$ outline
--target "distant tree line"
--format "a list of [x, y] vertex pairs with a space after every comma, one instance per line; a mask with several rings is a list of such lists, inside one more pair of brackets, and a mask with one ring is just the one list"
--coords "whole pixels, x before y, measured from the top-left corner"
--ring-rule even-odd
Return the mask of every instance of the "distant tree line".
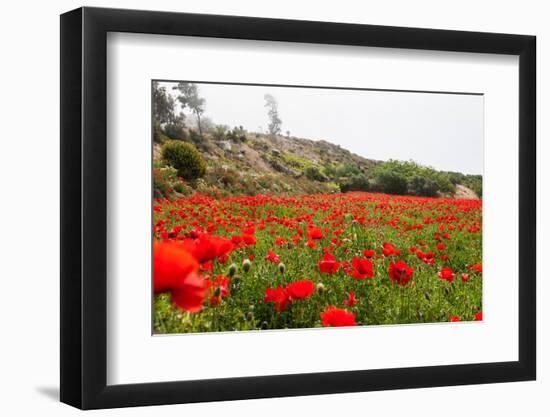
[[312, 180], [323, 181], [323, 180], [336, 182], [342, 192], [355, 191], [364, 191], [381, 192], [389, 194], [435, 197], [441, 194], [454, 194], [459, 183], [473, 190], [477, 196], [482, 197], [482, 175], [470, 175], [454, 172], [439, 171], [419, 164], [413, 161], [404, 161], [390, 160], [379, 164], [367, 171], [363, 170], [357, 165], [347, 164], [331, 165], [324, 167], [315, 167], [316, 172], [305, 172], [306, 176]]

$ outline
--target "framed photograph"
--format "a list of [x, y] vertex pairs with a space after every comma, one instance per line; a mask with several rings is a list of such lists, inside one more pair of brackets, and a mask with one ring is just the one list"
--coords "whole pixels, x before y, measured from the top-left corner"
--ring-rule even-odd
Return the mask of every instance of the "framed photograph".
[[165, 404], [534, 380], [536, 375], [536, 254], [535, 36], [224, 16], [92, 8], [85, 7], [61, 15], [61, 401], [83, 409]]

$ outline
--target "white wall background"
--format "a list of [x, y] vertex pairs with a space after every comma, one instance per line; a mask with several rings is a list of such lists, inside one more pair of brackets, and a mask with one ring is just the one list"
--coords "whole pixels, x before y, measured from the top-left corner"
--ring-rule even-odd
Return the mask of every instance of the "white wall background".
[[[0, 415], [77, 415], [76, 410], [58, 403], [59, 271], [59, 14], [82, 5], [78, 1], [60, 0], [54, 3], [34, 1], [4, 2], [0, 19], [0, 107], [1, 122], [0, 183], [3, 198], [0, 207], [0, 318], [1, 328], [0, 359]], [[549, 11], [543, 1], [464, 0], [454, 3], [428, 0], [379, 2], [286, 0], [263, 2], [252, 0], [203, 0], [199, 1], [169, 0], [148, 0], [99, 1], [89, 0], [85, 5], [316, 20], [529, 34], [538, 36], [538, 160], [539, 164], [538, 201], [539, 216], [538, 355], [538, 381], [534, 382], [277, 399], [98, 411], [93, 415], [162, 416], [178, 415], [225, 416], [268, 415], [289, 416], [301, 413], [332, 416], [341, 414], [446, 416], [517, 415], [544, 416], [550, 412], [550, 362], [548, 357], [550, 350], [550, 303], [544, 301], [550, 294], [550, 285], [544, 271], [545, 257], [550, 249], [550, 220], [541, 214], [550, 209], [550, 191], [546, 185], [550, 177], [550, 168], [541, 164], [550, 157], [550, 149], [545, 140], [549, 124], [544, 118], [550, 87], [544, 75], [549, 74], [550, 42]]]

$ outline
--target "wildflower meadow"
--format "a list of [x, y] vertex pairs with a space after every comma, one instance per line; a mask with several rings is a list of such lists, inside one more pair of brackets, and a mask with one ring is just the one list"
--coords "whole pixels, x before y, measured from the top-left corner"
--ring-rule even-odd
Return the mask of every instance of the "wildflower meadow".
[[482, 320], [482, 200], [399, 196], [362, 192], [350, 192], [343, 194], [282, 197], [261, 195], [218, 198], [199, 194], [173, 200], [161, 198], [154, 201], [154, 333], [175, 333], [279, 329], [469, 321]]

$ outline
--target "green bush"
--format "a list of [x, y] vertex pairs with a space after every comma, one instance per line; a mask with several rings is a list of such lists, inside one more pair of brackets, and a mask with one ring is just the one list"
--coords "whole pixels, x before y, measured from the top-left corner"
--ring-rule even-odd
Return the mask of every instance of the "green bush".
[[158, 129], [155, 129], [153, 135], [153, 139], [156, 143], [163, 144], [169, 140], [171, 139], [163, 133], [162, 130]]
[[345, 181], [340, 184], [340, 188], [342, 192], [355, 191], [369, 191], [370, 187], [369, 181], [367, 177], [363, 174], [356, 174], [349, 179]]
[[309, 179], [314, 181], [318, 181], [322, 182], [326, 180], [326, 178], [319, 168], [320, 167], [314, 166], [308, 166], [304, 171], [305, 176]]
[[402, 174], [392, 171], [386, 171], [379, 173], [376, 177], [376, 183], [379, 190], [383, 192], [388, 194], [392, 194], [403, 195], [407, 193], [407, 189], [408, 185], [407, 180]]
[[225, 125], [217, 125], [211, 129], [211, 134], [214, 140], [217, 141], [221, 141], [225, 140], [226, 136], [226, 132], [227, 132], [229, 128]]
[[480, 175], [467, 175], [462, 183], [464, 185], [474, 191], [478, 197], [482, 198], [482, 176]]
[[162, 150], [162, 158], [177, 170], [178, 176], [186, 180], [192, 180], [204, 176], [206, 169], [206, 163], [198, 151], [193, 145], [183, 142], [175, 140], [170, 140], [163, 145]]
[[242, 127], [244, 126], [237, 126], [239, 127], [235, 127], [231, 130], [226, 133], [226, 138], [231, 141], [237, 143], [246, 141], [246, 130]]
[[430, 179], [424, 177], [418, 176], [414, 176], [409, 180], [408, 185], [408, 193], [414, 195], [420, 196], [433, 197], [437, 196], [438, 191], [439, 187], [437, 183]]
[[196, 144], [201, 144], [199, 143], [203, 142], [203, 138], [201, 134], [198, 132], [194, 130], [190, 130], [189, 134], [190, 136], [191, 141]]
[[153, 182], [154, 186], [155, 194], [160, 196], [167, 197], [172, 194], [173, 190], [172, 184], [176, 177], [176, 173], [174, 169], [170, 167], [161, 167], [155, 166], [153, 169]]
[[177, 123], [169, 123], [165, 125], [163, 129], [165, 136], [170, 137], [168, 138], [183, 140], [187, 139], [184, 129], [184, 125]]
[[400, 161], [390, 160], [377, 166], [371, 171], [370, 176], [378, 185], [379, 191], [395, 194], [409, 194], [429, 196], [434, 196], [438, 193], [455, 193], [455, 185], [454, 181], [459, 181], [461, 173], [457, 175], [446, 172], [437, 171], [433, 168], [420, 165], [412, 161]]

